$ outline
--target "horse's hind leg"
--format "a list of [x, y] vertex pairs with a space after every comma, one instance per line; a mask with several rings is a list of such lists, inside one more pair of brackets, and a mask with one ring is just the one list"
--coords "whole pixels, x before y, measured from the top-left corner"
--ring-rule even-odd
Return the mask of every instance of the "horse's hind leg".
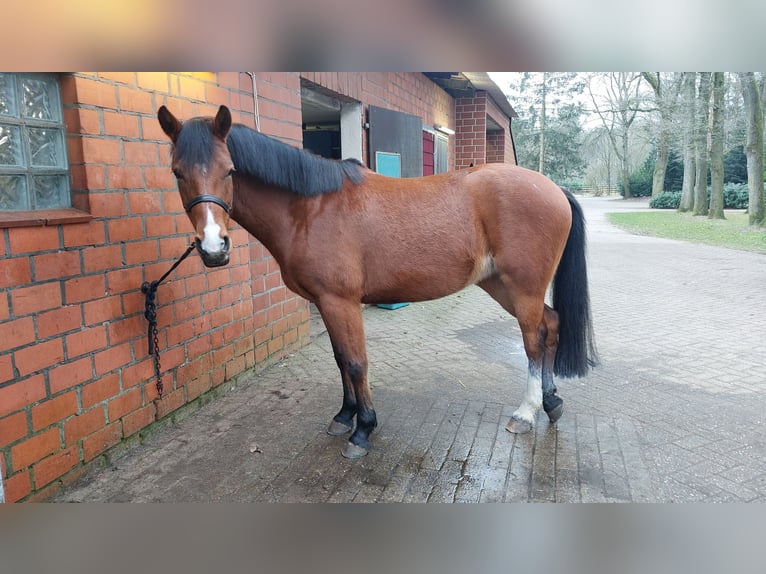
[[319, 298], [317, 305], [327, 328], [337, 364], [341, 373], [344, 393], [342, 407], [330, 423], [327, 432], [332, 435], [342, 435], [352, 430], [354, 415], [357, 420], [357, 426], [342, 453], [346, 458], [359, 458], [367, 454], [371, 446], [369, 436], [378, 424], [367, 379], [367, 360], [361, 304], [333, 297]]
[[[543, 296], [535, 296], [527, 294], [514, 294], [512, 289], [505, 284], [499, 276], [494, 276], [478, 284], [486, 291], [510, 313], [516, 317], [519, 323], [528, 360], [527, 388], [521, 404], [515, 412], [506, 428], [513, 433], [528, 433], [533, 427], [537, 412], [544, 403], [544, 396], [554, 397], [547, 402], [555, 416], [561, 416], [562, 400], [555, 396], [556, 391], [552, 376], [556, 349], [555, 340], [558, 326], [557, 317], [554, 312], [545, 306]], [[553, 329], [548, 329], [548, 322]]]
[[543, 408], [548, 416], [551, 423], [555, 423], [563, 414], [563, 401], [557, 394], [557, 389], [553, 379], [553, 369], [558, 343], [559, 320], [558, 315], [553, 309], [546, 305], [544, 309], [543, 320], [545, 324], [546, 333], [544, 346], [545, 346], [543, 361], [542, 380]]

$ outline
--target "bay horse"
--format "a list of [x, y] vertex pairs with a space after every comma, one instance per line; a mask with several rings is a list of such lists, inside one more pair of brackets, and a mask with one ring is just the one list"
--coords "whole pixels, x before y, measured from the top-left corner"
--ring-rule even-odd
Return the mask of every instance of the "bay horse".
[[[164, 105], [158, 109], [159, 124], [172, 142], [172, 165], [183, 204], [195, 230], [197, 249], [206, 267], [217, 267], [228, 263], [230, 246], [227, 230], [230, 217], [261, 242], [278, 262], [285, 286], [316, 305], [327, 328], [343, 384], [343, 404], [326, 431], [333, 436], [352, 433], [341, 453], [348, 458], [361, 458], [371, 449], [370, 434], [378, 425], [367, 377], [368, 365], [361, 304], [426, 301], [446, 296], [476, 283], [518, 320], [528, 361], [527, 385], [523, 400], [506, 427], [512, 433], [531, 431], [541, 405], [553, 424], [562, 416], [563, 406], [552, 376], [582, 377], [597, 361], [590, 316], [586, 266], [584, 215], [575, 198], [541, 174], [514, 165], [491, 164], [419, 178], [390, 178], [373, 172], [354, 160], [329, 160], [268, 137], [241, 124], [232, 125], [230, 109], [221, 105], [214, 118], [193, 118], [181, 123]], [[545, 303], [547, 288], [553, 282], [552, 307]]]

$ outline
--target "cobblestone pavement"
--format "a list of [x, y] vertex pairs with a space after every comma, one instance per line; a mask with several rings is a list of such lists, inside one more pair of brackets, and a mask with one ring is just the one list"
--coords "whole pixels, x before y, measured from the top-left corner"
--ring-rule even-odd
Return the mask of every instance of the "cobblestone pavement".
[[370, 307], [365, 310], [371, 383], [380, 426], [372, 436], [374, 448], [366, 458], [350, 462], [339, 455], [345, 437], [330, 437], [323, 431], [341, 403], [342, 390], [327, 335], [318, 329], [312, 343], [173, 425], [162, 429], [57, 497], [55, 501], [79, 501], [456, 502], [766, 501], [766, 429], [764, 425], [766, 373], [766, 259], [763, 255], [626, 234], [604, 222], [607, 211], [645, 209], [645, 203], [586, 197], [582, 201], [589, 222], [591, 294], [601, 366], [586, 378], [558, 381], [559, 393], [565, 400], [565, 416], [553, 427], [540, 412], [534, 433], [516, 436], [503, 429], [525, 391], [526, 361], [517, 324], [477, 287], [438, 301], [415, 304], [393, 311]]

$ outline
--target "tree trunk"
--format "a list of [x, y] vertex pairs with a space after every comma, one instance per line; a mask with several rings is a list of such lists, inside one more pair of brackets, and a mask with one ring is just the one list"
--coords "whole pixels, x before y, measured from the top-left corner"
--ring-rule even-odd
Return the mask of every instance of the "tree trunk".
[[542, 97], [541, 107], [540, 126], [539, 152], [538, 165], [538, 171], [544, 174], [545, 144], [546, 118], [546, 110], [547, 88], [546, 79], [547, 81], [547, 74], [543, 72], [543, 77], [541, 93]]
[[711, 72], [700, 72], [700, 79], [699, 90], [698, 121], [696, 127], [695, 149], [696, 159], [696, 168], [693, 215], [707, 215], [709, 202], [707, 196], [708, 164], [708, 155], [707, 138], [709, 131], [709, 113]]
[[696, 73], [692, 72], [686, 72], [683, 83], [684, 101], [686, 108], [686, 119], [684, 127], [683, 141], [684, 149], [684, 168], [681, 199], [678, 211], [685, 212], [691, 211], [694, 203], [693, 198], [693, 193], [695, 182], [695, 172], [694, 139], [693, 135], [694, 133], [696, 101], [695, 95]]
[[623, 198], [628, 199], [632, 197], [629, 178], [630, 174], [628, 151], [628, 134], [627, 130], [624, 130], [621, 136], [622, 153], [621, 162], [621, 169], [623, 185]]
[[668, 89], [660, 72], [642, 72], [642, 76], [653, 88], [655, 95], [655, 103], [660, 115], [660, 124], [652, 186], [652, 197], [664, 192], [664, 185], [668, 162], [671, 138], [671, 126], [673, 118], [673, 113], [678, 96], [682, 74], [678, 73], [674, 74], [673, 80]]
[[714, 72], [712, 82], [712, 117], [711, 140], [710, 158], [711, 190], [710, 207], [708, 215], [709, 219], [725, 219], [723, 208], [724, 206], [723, 195], [724, 173], [723, 155], [724, 139], [724, 72]]
[[745, 152], [747, 160], [748, 185], [749, 193], [749, 203], [748, 212], [750, 225], [766, 226], [766, 212], [763, 195], [763, 152], [764, 148], [763, 131], [763, 111], [758, 83], [753, 72], [745, 72], [739, 74], [742, 86], [746, 115], [746, 133]]
[[652, 193], [653, 197], [663, 192], [666, 172], [669, 159], [669, 153], [670, 135], [669, 130], [662, 126], [658, 144], [657, 155], [653, 174]]

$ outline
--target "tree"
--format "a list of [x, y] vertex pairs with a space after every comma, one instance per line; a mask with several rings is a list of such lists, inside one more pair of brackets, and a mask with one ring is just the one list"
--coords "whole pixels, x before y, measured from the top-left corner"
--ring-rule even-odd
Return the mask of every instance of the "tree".
[[694, 136], [694, 131], [696, 112], [696, 72], [684, 72], [682, 84], [684, 119], [683, 142], [684, 173], [679, 211], [683, 212], [692, 211], [694, 204], [693, 198], [696, 174]]
[[764, 146], [762, 94], [764, 81], [763, 77], [757, 78], [753, 72], [744, 72], [739, 74], [744, 100], [746, 115], [746, 132], [745, 151], [747, 162], [749, 205], [748, 209], [750, 225], [766, 226], [766, 210], [764, 205], [763, 158]]
[[665, 76], [659, 72], [641, 72], [642, 77], [648, 82], [654, 91], [656, 107], [660, 115], [659, 135], [658, 135], [652, 185], [652, 197], [664, 191], [665, 174], [667, 167], [670, 150], [671, 133], [674, 113], [677, 102], [683, 76], [682, 73], [675, 73], [670, 77]]
[[582, 128], [580, 124], [584, 110], [583, 105], [571, 102], [584, 90], [583, 81], [577, 73], [520, 73], [518, 80], [509, 84], [515, 108], [520, 117], [514, 124], [514, 136], [519, 164], [540, 171], [555, 180], [563, 180], [580, 174], [584, 166], [580, 145]]
[[723, 208], [724, 160], [724, 91], [724, 72], [714, 72], [712, 79], [712, 111], [711, 134], [710, 162], [711, 190], [710, 203], [708, 217], [712, 219], [725, 219]]
[[711, 86], [711, 72], [700, 72], [699, 93], [697, 109], [697, 121], [695, 127], [695, 156], [696, 168], [693, 211], [693, 215], [707, 215], [708, 211], [707, 186], [708, 176], [708, 150], [707, 143]]
[[[588, 84], [589, 93], [596, 113], [599, 117], [607, 133], [615, 153], [620, 163], [620, 177], [623, 187], [622, 194], [624, 198], [631, 198], [630, 185], [629, 140], [630, 128], [633, 123], [640, 108], [641, 97], [640, 93], [641, 81], [641, 74], [634, 72], [612, 72], [605, 75], [592, 75]], [[603, 77], [605, 85], [603, 96], [597, 96], [598, 91], [594, 87], [594, 83]]]

